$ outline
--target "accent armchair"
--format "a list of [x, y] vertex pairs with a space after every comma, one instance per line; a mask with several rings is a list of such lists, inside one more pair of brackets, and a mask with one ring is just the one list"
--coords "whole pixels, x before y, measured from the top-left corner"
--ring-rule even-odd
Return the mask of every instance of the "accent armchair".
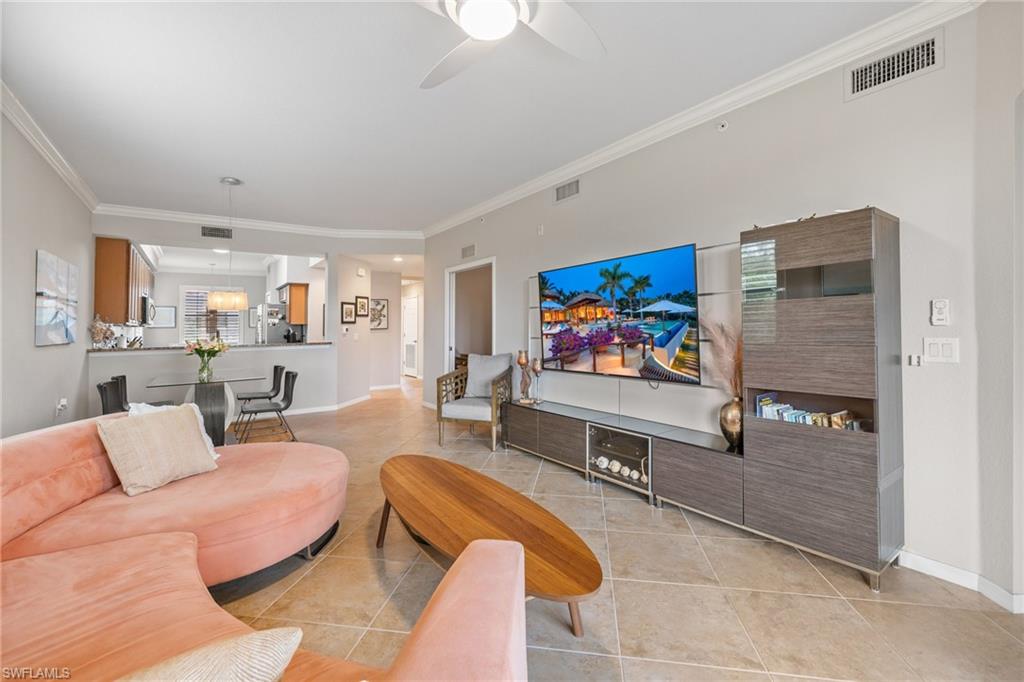
[[492, 451], [496, 450], [498, 426], [500, 422], [502, 404], [510, 400], [512, 393], [512, 354], [489, 356], [470, 354], [467, 367], [462, 367], [437, 378], [437, 412], [439, 445], [444, 446], [444, 428], [446, 422], [461, 422], [473, 425], [483, 423], [490, 425]]

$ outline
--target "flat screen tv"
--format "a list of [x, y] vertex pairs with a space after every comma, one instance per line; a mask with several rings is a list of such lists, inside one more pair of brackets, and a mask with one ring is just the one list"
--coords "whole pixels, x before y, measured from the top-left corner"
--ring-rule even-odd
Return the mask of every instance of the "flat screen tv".
[[689, 384], [700, 384], [700, 367], [698, 333], [698, 309], [695, 244], [692, 244], [540, 272], [539, 281], [543, 364], [545, 369], [587, 373]]

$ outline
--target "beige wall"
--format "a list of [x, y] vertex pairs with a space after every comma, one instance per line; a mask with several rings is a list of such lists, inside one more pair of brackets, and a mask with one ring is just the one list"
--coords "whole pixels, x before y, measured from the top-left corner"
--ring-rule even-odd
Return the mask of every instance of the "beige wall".
[[401, 341], [401, 326], [400, 322], [401, 304], [401, 274], [396, 272], [380, 272], [376, 271], [371, 273], [371, 299], [380, 298], [389, 300], [389, 324], [387, 330], [370, 330], [371, 354], [370, 387], [396, 386], [400, 383]]
[[491, 354], [492, 345], [492, 318], [491, 265], [455, 273], [455, 348], [457, 353]]
[[[1013, 333], [1007, 302], [1012, 300], [1012, 133], [1014, 102], [1021, 89], [1021, 4], [989, 3], [945, 26], [945, 68], [845, 103], [842, 70], [836, 69], [728, 114], [728, 132], [718, 133], [714, 122], [699, 126], [586, 173], [578, 197], [555, 207], [548, 192], [540, 192], [426, 240], [426, 320], [425, 382], [428, 386], [443, 368], [443, 269], [459, 264], [462, 246], [476, 244], [476, 257], [497, 257], [497, 352], [511, 352], [529, 341], [529, 282], [538, 270], [695, 241], [702, 246], [735, 241], [741, 229], [871, 204], [901, 217], [903, 353], [920, 353], [924, 336], [954, 336], [960, 338], [961, 363], [904, 369], [906, 549], [913, 554], [1013, 591], [1013, 444], [1010, 439], [1012, 395], [1005, 368]], [[655, 390], [641, 381], [545, 373], [544, 396], [710, 430], [722, 395], [714, 389], [667, 386]], [[703, 291], [739, 288], [732, 255], [703, 264], [699, 284]], [[940, 329], [928, 325], [929, 299], [951, 298], [954, 324]], [[723, 294], [723, 315], [735, 315], [738, 301]]]
[[307, 340], [312, 341], [319, 341], [326, 339], [326, 311], [324, 307], [326, 303], [326, 267], [311, 267], [309, 271], [309, 284], [308, 311]]
[[[2, 413], [0, 431], [5, 436], [87, 416], [89, 390], [85, 351], [91, 344], [86, 329], [92, 317], [93, 263], [94, 248], [89, 212], [64, 182], [8, 120], [3, 117], [2, 124], [2, 366]], [[34, 295], [37, 249], [44, 249], [79, 267], [79, 296], [77, 341], [70, 345], [34, 347]], [[67, 398], [70, 406], [59, 418], [54, 415], [59, 398]]]
[[[337, 338], [337, 388], [338, 404], [345, 404], [367, 398], [369, 394], [372, 341], [369, 332], [369, 317], [357, 317], [355, 323], [340, 324], [340, 304], [337, 316], [333, 318], [338, 326]], [[371, 271], [368, 263], [343, 255], [336, 255], [333, 261], [336, 266], [337, 278], [336, 301], [354, 302], [356, 296], [371, 296]]]

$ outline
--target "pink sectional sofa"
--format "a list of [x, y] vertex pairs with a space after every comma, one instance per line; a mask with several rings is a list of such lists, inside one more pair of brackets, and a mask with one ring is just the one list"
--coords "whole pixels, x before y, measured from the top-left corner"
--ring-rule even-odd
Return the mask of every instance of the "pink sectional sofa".
[[[193, 532], [199, 539], [199, 570], [208, 586], [243, 576], [280, 561], [312, 543], [336, 522], [344, 509], [349, 464], [343, 453], [328, 447], [302, 443], [274, 443], [220, 447], [217, 470], [170, 483], [161, 488], [132, 498], [124, 494], [99, 438], [94, 418], [4, 439], [2, 457], [2, 516], [0, 557], [7, 560], [152, 533], [171, 531]], [[98, 419], [124, 418], [116, 414]]]
[[[76, 680], [110, 680], [219, 639], [252, 631], [212, 600], [206, 587], [245, 575], [285, 558], [313, 542], [338, 519], [344, 508], [348, 463], [342, 452], [301, 442], [219, 447], [218, 469], [133, 497], [125, 496], [96, 433], [95, 420], [86, 420], [6, 439], [0, 445], [0, 522], [2, 597], [0, 601], [0, 664], [6, 669], [67, 671]], [[519, 543], [481, 540], [471, 545], [448, 571], [391, 669], [379, 670], [299, 649], [285, 675], [286, 680], [458, 679], [503, 680], [526, 679], [524, 555]]]

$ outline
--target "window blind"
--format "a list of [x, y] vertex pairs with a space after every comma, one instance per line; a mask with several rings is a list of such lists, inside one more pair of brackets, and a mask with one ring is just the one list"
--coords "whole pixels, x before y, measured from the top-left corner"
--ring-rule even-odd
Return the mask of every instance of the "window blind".
[[207, 298], [208, 292], [204, 290], [186, 290], [184, 297], [184, 307], [183, 324], [185, 341], [209, 340], [219, 333], [220, 339], [229, 344], [241, 344], [241, 316], [239, 311], [210, 311], [207, 307]]

